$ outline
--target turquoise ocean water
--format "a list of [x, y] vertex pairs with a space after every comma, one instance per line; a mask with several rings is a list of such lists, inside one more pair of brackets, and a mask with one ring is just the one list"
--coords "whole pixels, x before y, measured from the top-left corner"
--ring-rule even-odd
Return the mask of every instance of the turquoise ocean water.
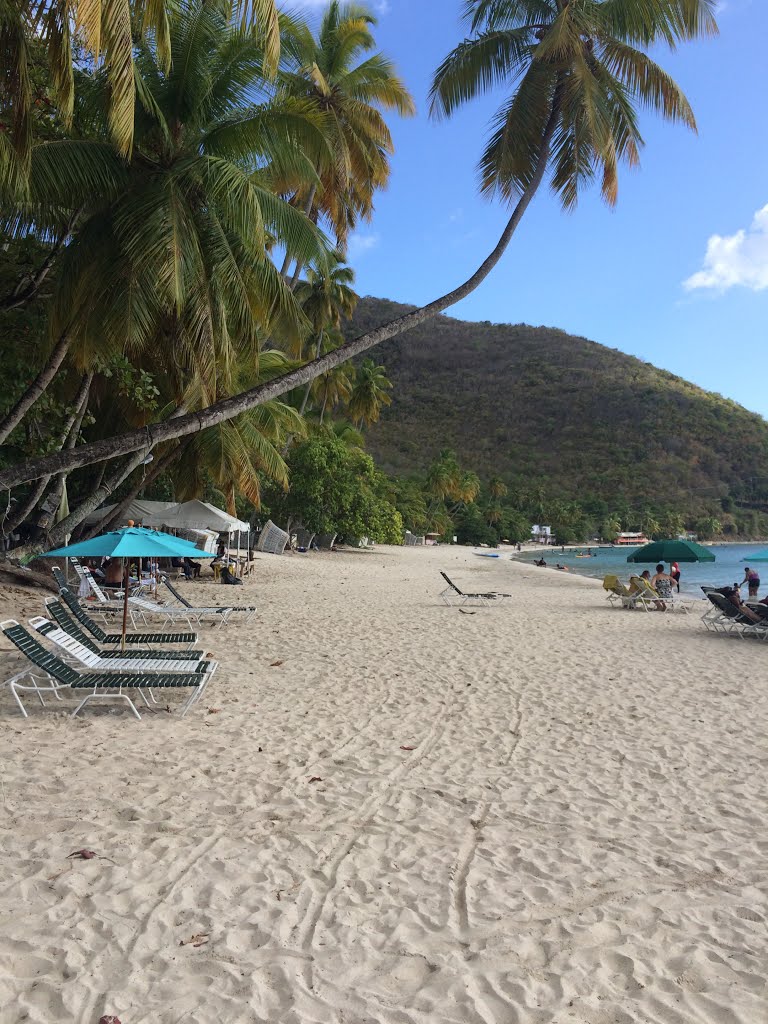
[[[761, 574], [760, 598], [768, 595], [768, 562], [752, 564], [746, 559], [767, 548], [763, 544], [713, 545], [710, 549], [716, 558], [716, 562], [696, 563], [681, 563], [681, 591], [701, 597], [700, 585], [720, 586], [742, 581], [745, 567], [750, 565]], [[527, 552], [515, 557], [520, 560], [530, 562], [541, 557], [552, 567], [558, 563], [567, 566], [570, 572], [602, 579], [604, 575], [611, 573], [626, 581], [631, 573], [641, 572], [647, 567], [653, 575], [656, 566], [626, 562], [633, 549], [601, 548], [590, 548], [597, 557], [587, 558], [578, 558], [575, 551], [562, 552], [557, 546], [549, 549], [542, 547], [541, 551]], [[746, 588], [741, 592], [746, 595]]]

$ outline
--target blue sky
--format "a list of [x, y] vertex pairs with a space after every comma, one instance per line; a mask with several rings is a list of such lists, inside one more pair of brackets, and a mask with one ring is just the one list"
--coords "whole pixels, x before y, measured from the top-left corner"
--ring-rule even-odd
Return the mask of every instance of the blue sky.
[[[540, 192], [500, 265], [474, 295], [447, 312], [463, 319], [555, 326], [640, 357], [768, 416], [768, 390], [764, 366], [768, 345], [768, 128], [764, 47], [768, 32], [768, 4], [763, 0], [725, 0], [719, 13], [720, 38], [653, 54], [684, 88], [696, 113], [699, 135], [643, 115], [644, 151], [640, 170], [623, 170], [618, 208], [607, 210], [596, 194], [585, 194], [575, 213], [563, 213], [550, 193]], [[358, 232], [349, 250], [360, 292], [412, 303], [425, 303], [466, 278], [493, 246], [505, 220], [505, 209], [477, 197], [475, 167], [498, 96], [473, 102], [449, 122], [433, 123], [427, 117], [427, 95], [433, 69], [465, 33], [459, 17], [461, 0], [381, 0], [369, 4], [379, 13], [378, 45], [393, 58], [419, 104], [416, 119], [391, 122], [396, 145], [390, 189], [377, 198], [375, 218]], [[323, 3], [304, 0], [298, 6], [320, 8]]]

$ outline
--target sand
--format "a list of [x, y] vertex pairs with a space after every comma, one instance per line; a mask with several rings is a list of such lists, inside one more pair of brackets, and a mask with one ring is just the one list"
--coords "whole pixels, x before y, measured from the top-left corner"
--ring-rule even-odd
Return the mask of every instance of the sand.
[[[198, 602], [255, 601], [261, 610], [248, 626], [203, 631], [203, 643], [222, 663], [201, 705], [184, 720], [164, 710], [135, 719], [98, 708], [73, 721], [60, 708], [34, 706], [24, 721], [0, 689], [0, 864], [0, 1023], [96, 1024], [102, 1014], [116, 1014], [124, 1024], [375, 1024], [637, 1024], [760, 1024], [768, 1019], [768, 784], [767, 646], [707, 635], [697, 617], [610, 609], [596, 582], [450, 548], [379, 550], [260, 558], [247, 588], [186, 585]], [[471, 588], [509, 590], [513, 600], [469, 615], [439, 604], [440, 568]], [[5, 590], [2, 606], [22, 619], [40, 612], [38, 595]], [[82, 847], [99, 854], [89, 861], [67, 859]], [[16, 658], [3, 652], [3, 679]]]

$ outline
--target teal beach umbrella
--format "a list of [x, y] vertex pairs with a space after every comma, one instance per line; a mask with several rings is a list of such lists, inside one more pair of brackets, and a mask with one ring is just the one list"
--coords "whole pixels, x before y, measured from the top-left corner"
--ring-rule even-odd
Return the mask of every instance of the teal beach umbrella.
[[162, 532], [138, 527], [129, 527], [114, 531], [110, 531], [87, 540], [46, 552], [40, 557], [110, 557], [124, 559], [124, 601], [122, 626], [123, 648], [127, 625], [128, 593], [129, 589], [128, 568], [125, 559], [136, 558], [186, 557], [215, 558], [214, 554], [198, 549], [193, 543]]
[[628, 556], [627, 561], [631, 563], [639, 563], [688, 562], [715, 562], [715, 556], [710, 550], [692, 541], [663, 540], [647, 544], [638, 549]]
[[763, 550], [742, 559], [740, 560], [743, 562], [768, 562], [768, 548]]
[[183, 557], [193, 555], [205, 558], [215, 558], [214, 554], [199, 549], [191, 542], [163, 532], [139, 527], [127, 527], [122, 529], [105, 533], [87, 540], [46, 552], [42, 557], [117, 557], [122, 558]]

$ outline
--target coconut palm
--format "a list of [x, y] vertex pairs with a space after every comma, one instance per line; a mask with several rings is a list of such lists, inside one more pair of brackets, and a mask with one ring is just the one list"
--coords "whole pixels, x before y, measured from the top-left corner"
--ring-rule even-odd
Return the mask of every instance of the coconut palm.
[[355, 373], [354, 385], [347, 406], [347, 411], [352, 421], [358, 426], [367, 426], [378, 421], [383, 407], [390, 405], [392, 400], [388, 392], [393, 387], [386, 375], [385, 367], [374, 363], [372, 359], [365, 359]]
[[389, 158], [393, 151], [391, 134], [382, 114], [382, 110], [393, 110], [404, 117], [416, 112], [412, 97], [396, 73], [393, 63], [381, 53], [369, 54], [376, 47], [371, 28], [377, 20], [365, 6], [330, 1], [315, 36], [306, 24], [298, 22], [287, 23], [283, 36], [283, 61], [279, 78], [280, 87], [289, 95], [306, 100], [327, 118], [327, 133], [335, 159], [319, 171], [320, 182], [301, 184], [295, 190], [295, 202], [312, 215], [326, 217], [343, 252], [349, 232], [360, 218], [367, 219], [372, 214], [374, 193], [388, 184]]
[[[464, 6], [472, 35], [449, 55], [438, 70], [431, 95], [435, 116], [449, 116], [463, 103], [489, 89], [505, 87], [510, 91], [481, 162], [483, 192], [511, 201], [512, 211], [494, 249], [463, 283], [425, 305], [372, 330], [281, 378], [200, 412], [157, 427], [156, 436], [162, 441], [210, 425], [293, 389], [381, 343], [428, 320], [472, 293], [498, 264], [551, 166], [553, 188], [564, 207], [573, 206], [582, 188], [599, 173], [606, 201], [616, 202], [618, 163], [636, 163], [642, 143], [637, 124], [637, 106], [648, 106], [664, 118], [694, 127], [693, 112], [678, 86], [644, 51], [659, 44], [670, 45], [716, 33], [715, 0], [471, 0]], [[0, 487], [8, 487], [46, 473], [137, 450], [143, 442], [140, 433], [125, 434], [98, 450], [84, 446], [70, 454], [41, 458], [0, 473]]]
[[[311, 333], [307, 340], [315, 359], [324, 351], [330, 351], [332, 346], [341, 343], [340, 327], [342, 319], [351, 317], [358, 302], [358, 297], [351, 286], [354, 281], [354, 271], [343, 263], [337, 251], [329, 257], [326, 265], [315, 268], [308, 268], [306, 280], [298, 283], [295, 293], [304, 315], [311, 325]], [[308, 382], [305, 388], [299, 412], [304, 415], [312, 388], [312, 382]], [[302, 342], [289, 353], [299, 358], [305, 357], [307, 346]]]
[[322, 264], [326, 253], [322, 238], [305, 217], [271, 191], [275, 168], [288, 167], [294, 174], [309, 170], [298, 152], [307, 144], [324, 144], [316, 114], [292, 99], [253, 104], [252, 93], [262, 85], [263, 47], [257, 35], [233, 30], [216, 7], [197, 0], [170, 24], [174, 66], [164, 74], [157, 47], [148, 43], [136, 48], [138, 99], [134, 152], [127, 163], [111, 148], [102, 114], [104, 84], [99, 75], [82, 81], [75, 124], [84, 137], [37, 144], [32, 150], [30, 199], [16, 209], [16, 230], [55, 233], [77, 208], [80, 222], [61, 254], [48, 318], [53, 349], [44, 369], [45, 381], [36, 381], [0, 426], [0, 442], [48, 384], [69, 349], [81, 366], [89, 365], [94, 355], [163, 346], [189, 375], [206, 374], [214, 394], [216, 375], [241, 352], [256, 353], [263, 332], [294, 340], [306, 324], [302, 312], [269, 256], [275, 238], [304, 262]]
[[443, 450], [436, 461], [428, 468], [426, 481], [427, 490], [431, 497], [439, 501], [443, 501], [448, 498], [455, 498], [461, 485], [461, 470], [454, 453], [449, 450]]
[[354, 367], [348, 363], [333, 368], [318, 378], [315, 384], [315, 400], [319, 405], [319, 425], [323, 425], [326, 415], [333, 412], [337, 407], [345, 405], [350, 400], [354, 385]]
[[497, 500], [507, 495], [508, 491], [508, 488], [501, 478], [497, 476], [493, 476], [489, 481], [488, 487], [489, 493], [492, 498]]
[[[171, 68], [171, 30], [174, 6], [149, 0], [4, 0], [0, 5], [0, 31], [3, 41], [3, 65], [0, 77], [0, 105], [6, 110], [4, 119], [12, 125], [12, 133], [0, 135], [0, 181], [19, 184], [28, 168], [31, 149], [32, 81], [30, 52], [42, 43], [49, 65], [52, 93], [65, 123], [71, 123], [75, 101], [75, 66], [102, 67], [107, 84], [109, 132], [117, 150], [126, 157], [132, 153], [135, 106], [140, 89], [133, 61], [135, 35], [153, 39], [161, 69], [166, 72]], [[275, 0], [217, 0], [216, 6], [225, 17], [234, 19], [243, 30], [248, 29], [259, 35], [263, 48], [263, 62], [266, 74], [276, 71], [280, 50], [279, 22]]]

